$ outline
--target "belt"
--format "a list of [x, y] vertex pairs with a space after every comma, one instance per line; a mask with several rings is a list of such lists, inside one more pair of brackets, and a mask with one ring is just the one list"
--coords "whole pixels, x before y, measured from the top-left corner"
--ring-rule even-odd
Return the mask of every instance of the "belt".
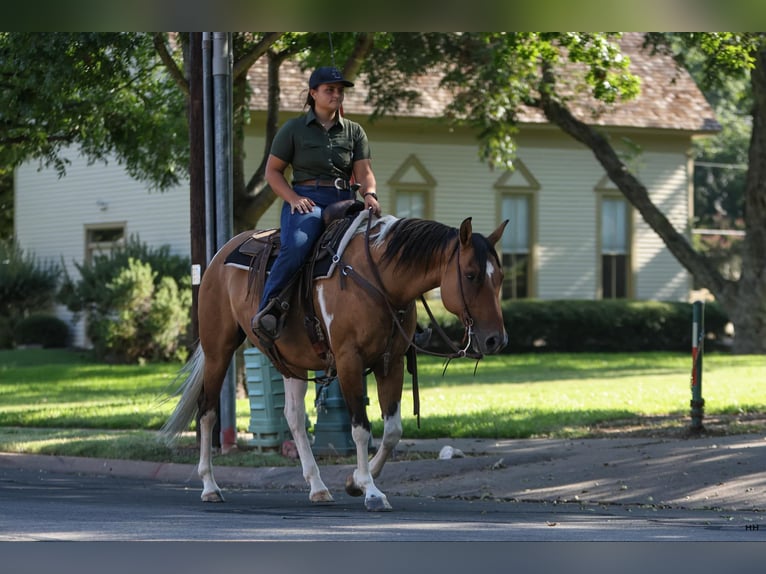
[[349, 181], [341, 178], [335, 178], [334, 180], [326, 179], [315, 179], [293, 182], [293, 185], [295, 185], [325, 187], [329, 187], [341, 190], [351, 190], [355, 191], [358, 188], [351, 185]]

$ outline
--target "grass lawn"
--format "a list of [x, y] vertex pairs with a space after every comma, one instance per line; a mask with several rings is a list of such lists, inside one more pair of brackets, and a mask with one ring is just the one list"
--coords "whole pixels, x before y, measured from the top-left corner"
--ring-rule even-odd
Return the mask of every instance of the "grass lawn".
[[[473, 361], [453, 361], [442, 376], [443, 361], [428, 356], [419, 357], [421, 428], [416, 427], [410, 381], [407, 376], [402, 406], [405, 438], [467, 437], [506, 438], [590, 436], [598, 426], [636, 424], [653, 417], [669, 417], [677, 425], [688, 424], [691, 356], [672, 353], [644, 353], [636, 354], [542, 354], [493, 356], [480, 361], [475, 375]], [[0, 352], [0, 451], [125, 457], [164, 460], [173, 453], [155, 441], [153, 432], [164, 423], [175, 405], [175, 399], [167, 399], [180, 364], [111, 365], [92, 362], [86, 354], [71, 351], [30, 349]], [[738, 356], [712, 354], [704, 355], [703, 390], [706, 417], [766, 413], [766, 356]], [[237, 425], [241, 438], [249, 438], [249, 401], [237, 399]], [[368, 383], [374, 437], [382, 434], [374, 380]], [[313, 388], [308, 389], [307, 408], [312, 422], [316, 420]], [[737, 432], [759, 429], [744, 427], [733, 429]], [[193, 437], [184, 446], [193, 447]]]

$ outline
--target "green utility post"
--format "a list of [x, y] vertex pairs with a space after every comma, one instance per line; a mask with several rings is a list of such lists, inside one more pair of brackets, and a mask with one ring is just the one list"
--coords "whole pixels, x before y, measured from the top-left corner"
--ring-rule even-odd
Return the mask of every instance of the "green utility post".
[[704, 325], [704, 302], [696, 300], [693, 304], [692, 345], [692, 354], [693, 362], [691, 378], [691, 382], [692, 398], [690, 402], [691, 410], [691, 431], [698, 434], [704, 431], [702, 422], [704, 414], [704, 405], [705, 401], [702, 397], [702, 382], [704, 339], [705, 332]]

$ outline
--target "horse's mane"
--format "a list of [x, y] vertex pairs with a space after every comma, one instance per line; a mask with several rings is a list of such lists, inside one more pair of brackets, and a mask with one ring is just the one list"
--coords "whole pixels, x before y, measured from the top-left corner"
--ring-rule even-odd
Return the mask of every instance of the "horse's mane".
[[[411, 268], [420, 269], [426, 272], [441, 263], [441, 257], [444, 253], [457, 238], [458, 230], [435, 221], [413, 218], [383, 218], [375, 243], [386, 242], [382, 263], [387, 264], [394, 262], [394, 269], [406, 269]], [[492, 253], [497, 260], [498, 258], [493, 247], [482, 234], [472, 233], [475, 254], [481, 273], [485, 270], [488, 257]]]

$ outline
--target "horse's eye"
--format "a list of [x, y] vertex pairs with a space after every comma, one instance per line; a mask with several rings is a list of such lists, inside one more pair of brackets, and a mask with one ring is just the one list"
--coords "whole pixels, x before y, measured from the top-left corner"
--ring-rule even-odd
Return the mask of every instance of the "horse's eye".
[[466, 279], [470, 282], [471, 282], [475, 281], [476, 277], [476, 274], [472, 273], [466, 273]]

